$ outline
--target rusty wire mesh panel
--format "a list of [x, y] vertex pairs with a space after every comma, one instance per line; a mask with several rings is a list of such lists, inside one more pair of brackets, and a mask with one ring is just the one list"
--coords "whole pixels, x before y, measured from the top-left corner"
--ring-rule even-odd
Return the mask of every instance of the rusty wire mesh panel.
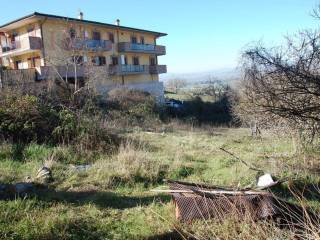
[[[286, 225], [299, 225], [304, 224], [307, 222], [313, 225], [320, 226], [320, 214], [307, 207], [294, 204], [278, 198], [271, 193], [265, 192], [265, 194], [240, 194], [236, 195], [216, 194], [211, 194], [202, 191], [223, 190], [233, 191], [235, 189], [220, 187], [189, 183], [169, 180], [168, 183], [173, 196], [176, 207], [176, 218], [185, 221], [196, 219], [210, 219], [208, 218], [222, 219], [227, 215], [233, 214], [240, 218], [248, 217], [253, 220], [272, 218], [276, 218]], [[174, 192], [174, 190], [184, 190], [189, 191], [188, 193]]]
[[176, 218], [185, 221], [196, 219], [210, 219], [208, 218], [222, 219], [229, 214], [235, 214], [239, 217], [245, 217], [247, 216], [254, 220], [264, 218], [272, 217], [280, 213], [275, 200], [271, 194], [259, 195], [260, 194], [240, 195], [224, 195], [206, 194], [201, 191], [206, 190], [221, 189], [223, 188], [214, 188], [207, 186], [170, 181], [169, 184], [170, 190], [190, 190], [194, 192], [190, 193], [172, 193], [176, 207]]
[[213, 198], [205, 196], [201, 196], [197, 194], [191, 194], [187, 196], [184, 194], [178, 193], [173, 194], [173, 195], [177, 209], [176, 210], [176, 217], [181, 220], [204, 219], [214, 218], [219, 219], [223, 219], [227, 215], [236, 214], [236, 216], [242, 218], [246, 216], [253, 220], [264, 218], [272, 217], [280, 213], [277, 208], [272, 205], [273, 198], [269, 196], [256, 196], [258, 195], [250, 196], [224, 196]]

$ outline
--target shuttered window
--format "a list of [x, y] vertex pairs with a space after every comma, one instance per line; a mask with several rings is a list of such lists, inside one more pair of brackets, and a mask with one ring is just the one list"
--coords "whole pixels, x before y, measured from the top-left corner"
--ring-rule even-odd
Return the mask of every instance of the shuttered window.
[[112, 33], [108, 33], [109, 37], [109, 39], [113, 44], [114, 42], [114, 34]]
[[139, 58], [137, 57], [133, 57], [133, 65], [139, 65]]
[[91, 34], [93, 34], [93, 40], [101, 40], [101, 36], [100, 32], [95, 31]]

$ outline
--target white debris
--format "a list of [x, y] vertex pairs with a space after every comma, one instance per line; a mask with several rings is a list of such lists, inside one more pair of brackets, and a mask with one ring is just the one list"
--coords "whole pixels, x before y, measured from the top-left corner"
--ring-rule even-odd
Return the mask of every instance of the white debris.
[[38, 170], [37, 174], [36, 179], [40, 180], [44, 182], [50, 182], [52, 179], [52, 173], [50, 169], [51, 168], [46, 167], [42, 167]]
[[273, 179], [271, 175], [272, 174], [266, 173], [268, 174], [265, 174], [259, 177], [257, 182], [257, 186], [260, 187], [266, 187], [274, 185], [276, 183]]

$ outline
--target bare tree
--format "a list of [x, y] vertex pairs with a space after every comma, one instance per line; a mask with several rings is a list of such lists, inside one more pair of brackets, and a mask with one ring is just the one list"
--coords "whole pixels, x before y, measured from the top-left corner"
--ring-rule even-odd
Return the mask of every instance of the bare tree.
[[[70, 22], [66, 21], [63, 29], [55, 34], [55, 38], [52, 43], [54, 51], [45, 59], [49, 66], [48, 68], [47, 77], [51, 78], [54, 82], [60, 86], [72, 99], [81, 92], [89, 89], [94, 90], [94, 87], [100, 83], [105, 83], [109, 76], [109, 70], [107, 65], [101, 66], [97, 66], [97, 61], [99, 61], [99, 56], [103, 56], [102, 52], [103, 48], [99, 44], [104, 45], [103, 41], [97, 44], [90, 44], [85, 33], [84, 29], [79, 29]], [[88, 51], [94, 50], [98, 59], [88, 57]]]
[[229, 88], [229, 86], [222, 81], [212, 76], [209, 76], [207, 81], [205, 83], [205, 87], [202, 88], [201, 93], [202, 95], [211, 96], [213, 99], [213, 101], [219, 101], [227, 92]]
[[245, 50], [242, 56], [242, 65], [244, 74], [244, 78], [240, 83], [238, 89], [240, 90], [238, 98], [239, 102], [234, 108], [234, 112], [241, 118], [245, 120], [251, 119], [258, 122], [265, 127], [284, 126], [293, 129], [302, 133], [308, 133], [309, 140], [312, 141], [316, 133], [319, 133], [320, 113], [320, 32], [307, 30], [286, 38], [286, 45], [277, 47], [269, 48], [264, 47], [262, 43], [257, 43]]
[[176, 78], [174, 79], [172, 79], [168, 80], [166, 84], [167, 88], [171, 89], [172, 90], [177, 94], [179, 90], [187, 85], [186, 81], [182, 79]]

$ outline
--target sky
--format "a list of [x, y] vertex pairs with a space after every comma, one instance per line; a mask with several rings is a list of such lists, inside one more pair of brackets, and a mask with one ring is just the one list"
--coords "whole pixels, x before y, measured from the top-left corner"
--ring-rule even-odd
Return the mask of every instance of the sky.
[[0, 25], [36, 11], [46, 13], [71, 17], [77, 17], [78, 11], [84, 11], [84, 19], [109, 23], [114, 23], [116, 19], [121, 19], [121, 25], [168, 33], [168, 36], [159, 39], [158, 44], [167, 46], [167, 55], [159, 57], [159, 64], [166, 64], [170, 73], [185, 73], [209, 71], [232, 68], [238, 66], [240, 53], [249, 43], [261, 40], [270, 46], [280, 44], [285, 35], [307, 28], [315, 28], [319, 26], [320, 20], [316, 20], [310, 16], [312, 9], [319, 4], [320, 0], [160, 0], [156, 1], [146, 0], [123, 0], [119, 1], [97, 0], [14, 0], [10, 3], [6, 0], [0, 0], [1, 6], [5, 6], [0, 16]]

